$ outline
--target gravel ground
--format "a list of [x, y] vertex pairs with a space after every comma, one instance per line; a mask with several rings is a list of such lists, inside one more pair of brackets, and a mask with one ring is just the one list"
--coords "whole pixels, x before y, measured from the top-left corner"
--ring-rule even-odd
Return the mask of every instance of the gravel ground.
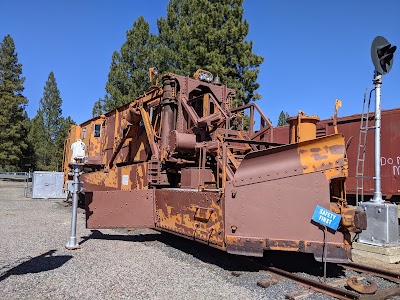
[[[237, 265], [234, 256], [172, 235], [162, 234], [152, 230], [89, 230], [85, 228], [85, 218], [83, 210], [79, 210], [77, 232], [81, 246], [79, 250], [69, 251], [64, 247], [69, 235], [71, 207], [60, 200], [34, 200], [23, 198], [23, 187], [20, 183], [0, 181], [0, 299], [173, 299], [283, 299], [286, 293], [303, 289], [286, 279], [266, 289], [256, 286], [258, 280], [272, 278], [266, 273], [261, 271], [246, 269]], [[303, 275], [317, 278], [320, 274], [320, 265], [316, 264], [318, 270]], [[392, 284], [384, 280], [372, 278], [381, 287], [386, 287]], [[308, 299], [331, 299], [321, 294], [313, 294]], [[239, 277], [231, 276], [231, 270], [240, 270], [244, 273]], [[279, 256], [271, 255], [266, 260], [279, 261]], [[329, 280], [337, 279], [337, 272]], [[347, 271], [343, 276], [352, 274]], [[293, 260], [300, 260], [297, 255]]]

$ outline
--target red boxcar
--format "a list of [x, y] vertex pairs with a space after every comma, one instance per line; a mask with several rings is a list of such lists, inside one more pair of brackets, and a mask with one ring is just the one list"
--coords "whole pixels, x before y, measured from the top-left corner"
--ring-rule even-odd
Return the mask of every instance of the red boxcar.
[[[381, 133], [381, 162], [382, 190], [383, 196], [396, 202], [400, 201], [400, 108], [387, 110], [382, 110]], [[361, 114], [337, 118], [338, 131], [344, 135], [347, 141], [351, 139], [349, 147], [347, 151], [349, 164], [349, 176], [346, 182], [346, 189], [349, 196], [355, 195], [356, 191], [356, 168]], [[372, 178], [374, 175], [374, 130], [369, 130], [367, 137], [367, 142], [365, 166], [364, 176], [370, 176], [370, 179], [364, 179], [364, 194], [373, 196], [374, 182]], [[273, 141], [279, 143], [289, 143], [289, 126], [280, 126], [273, 129]], [[326, 119], [317, 123], [317, 137], [333, 134], [334, 130], [332, 119]], [[374, 114], [372, 112], [369, 124], [371, 126], [375, 125], [373, 119]], [[368, 200], [368, 195], [365, 200]]]

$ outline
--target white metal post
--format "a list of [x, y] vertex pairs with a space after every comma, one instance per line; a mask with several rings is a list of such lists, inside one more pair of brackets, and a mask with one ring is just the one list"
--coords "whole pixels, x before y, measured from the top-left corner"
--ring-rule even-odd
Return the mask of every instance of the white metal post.
[[77, 214], [78, 200], [79, 182], [79, 178], [81, 166], [78, 164], [72, 164], [74, 173], [73, 178], [73, 193], [72, 210], [71, 227], [70, 232], [70, 236], [67, 243], [65, 247], [71, 250], [80, 248], [79, 243], [78, 245], [76, 236]]
[[381, 93], [382, 75], [375, 71], [373, 83], [375, 84], [375, 137], [374, 141], [375, 155], [375, 160], [374, 164], [375, 174], [374, 178], [375, 182], [374, 189], [374, 193], [372, 201], [376, 203], [380, 203], [384, 202], [382, 198], [381, 185], [381, 142]]

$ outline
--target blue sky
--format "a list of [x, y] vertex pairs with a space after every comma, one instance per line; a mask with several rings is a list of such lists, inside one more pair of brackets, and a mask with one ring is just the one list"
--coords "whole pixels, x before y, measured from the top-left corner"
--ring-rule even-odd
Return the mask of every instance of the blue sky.
[[[383, 3], [368, 0], [360, 1], [267, 1], [245, 0], [245, 17], [251, 26], [248, 39], [253, 41], [253, 51], [265, 58], [260, 70], [259, 77], [261, 100], [257, 102], [275, 125], [280, 112], [283, 110], [294, 116], [300, 108], [308, 114], [315, 114], [322, 118], [329, 118], [333, 113], [334, 102], [337, 97], [344, 102], [339, 112], [341, 116], [358, 113], [361, 109], [364, 89], [372, 85], [373, 68], [370, 56], [370, 45], [375, 36], [382, 35], [395, 45], [400, 46], [400, 1], [390, 0]], [[94, 101], [104, 96], [112, 52], [119, 49], [124, 42], [126, 30], [132, 27], [134, 20], [143, 15], [150, 25], [152, 32], [157, 33], [156, 19], [166, 15], [167, 0], [135, 1], [122, 0], [116, 1], [94, 0], [22, 1], [2, 1], [0, 19], [0, 39], [10, 33], [15, 42], [19, 60], [23, 65], [23, 74], [26, 78], [24, 95], [30, 100], [27, 109], [30, 118], [36, 114], [45, 83], [50, 72], [54, 71], [63, 101], [63, 116], [71, 116], [78, 124], [90, 118]], [[384, 76], [382, 90], [382, 107], [386, 109], [400, 107], [400, 48], [395, 54], [395, 62], [391, 73]]]

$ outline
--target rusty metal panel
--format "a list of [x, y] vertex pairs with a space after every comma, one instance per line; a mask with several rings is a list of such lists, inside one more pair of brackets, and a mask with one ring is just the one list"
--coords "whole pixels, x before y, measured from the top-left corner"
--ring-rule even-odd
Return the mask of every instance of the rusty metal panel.
[[186, 168], [181, 170], [181, 187], [184, 188], [196, 188], [215, 185], [215, 180], [213, 175], [212, 170], [208, 169], [188, 168]]
[[345, 153], [344, 141], [342, 135], [339, 134], [297, 144], [293, 144], [255, 152], [249, 153], [242, 162], [235, 175], [233, 182], [235, 187], [261, 182], [296, 176], [323, 170], [327, 181], [332, 178], [339, 177], [345, 177], [347, 174], [347, 162], [344, 161]]
[[135, 228], [154, 227], [154, 190], [141, 190], [123, 191], [117, 190], [115, 191], [103, 191], [85, 192], [86, 211], [86, 226], [91, 229], [112, 228]]
[[[287, 242], [279, 244], [270, 243], [267, 247], [272, 250], [280, 250], [312, 252], [318, 260], [319, 250], [312, 247], [301, 246], [303, 243], [323, 243], [323, 231], [310, 220], [316, 205], [329, 208], [331, 204], [330, 191], [330, 179], [338, 177], [345, 177], [347, 173], [346, 162], [344, 158], [344, 141], [342, 135], [335, 135], [294, 145], [283, 146], [272, 149], [255, 152], [246, 156], [236, 173], [233, 181], [227, 183], [225, 204], [226, 214], [227, 249], [235, 253], [248, 251], [252, 256], [257, 251], [262, 255], [260, 250], [261, 240], [267, 240], [271, 241], [282, 240]], [[345, 246], [346, 242], [342, 232], [332, 232], [328, 231], [328, 239], [329, 247], [336, 247], [342, 251], [331, 252], [332, 256], [327, 258], [331, 261], [346, 261], [350, 248]], [[243, 249], [236, 245], [246, 245], [246, 239], [255, 239], [254, 244]]]
[[155, 190], [156, 206], [156, 227], [157, 227], [178, 233], [196, 240], [199, 240], [216, 245], [223, 246], [224, 233], [223, 210], [223, 199], [221, 194], [217, 192], [200, 192], [196, 190], [172, 189]]

